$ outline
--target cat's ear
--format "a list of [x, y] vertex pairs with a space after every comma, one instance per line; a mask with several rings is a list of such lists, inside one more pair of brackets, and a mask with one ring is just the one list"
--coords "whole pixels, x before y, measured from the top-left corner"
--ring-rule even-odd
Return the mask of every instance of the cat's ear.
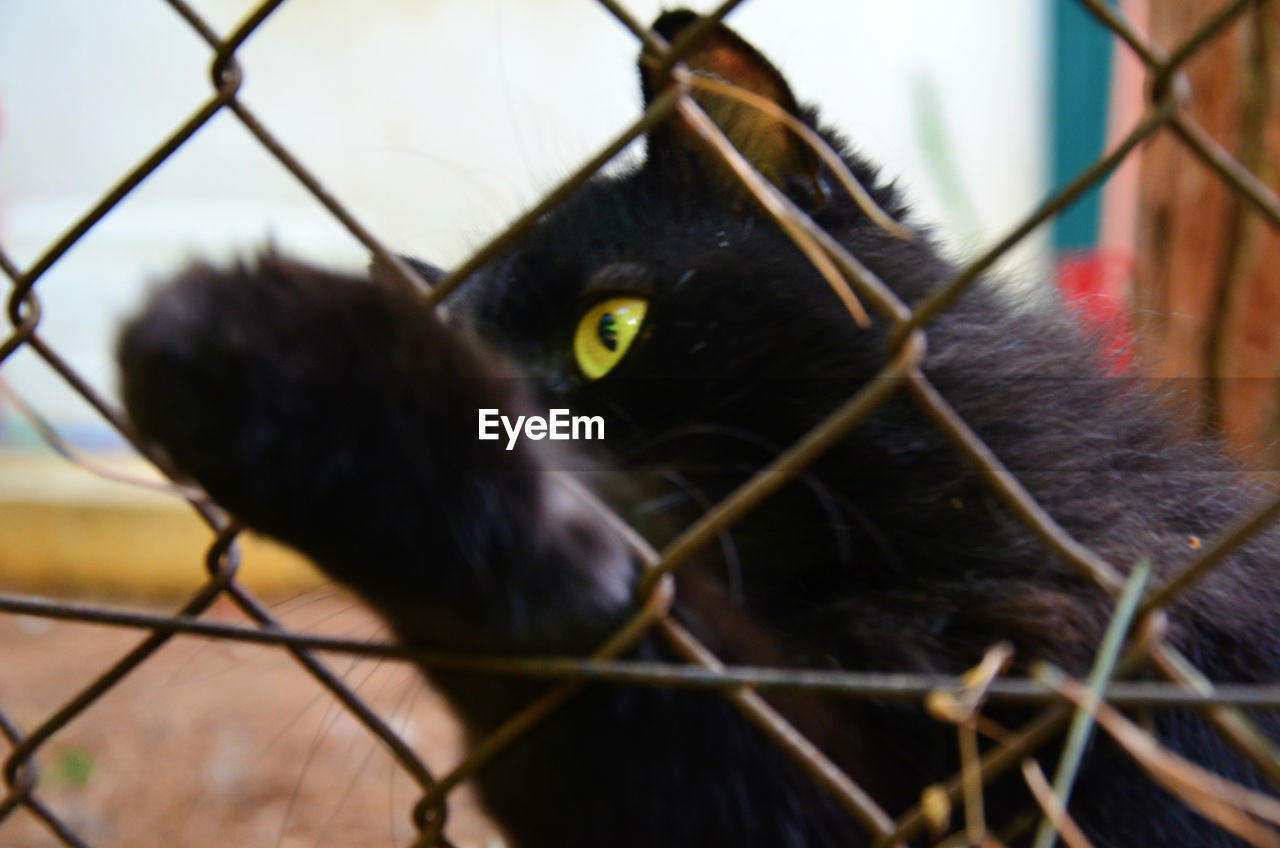
[[[760, 173], [783, 190], [799, 186], [820, 196], [825, 193], [818, 178], [818, 156], [774, 113], [726, 95], [695, 87], [691, 95], [747, 161]], [[796, 117], [799, 107], [785, 79], [759, 51], [723, 24], [717, 24], [704, 33], [683, 55], [682, 61], [694, 74], [743, 89]], [[671, 153], [692, 154], [735, 191], [746, 191], [737, 177], [678, 114], [649, 135], [649, 158], [658, 160]], [[699, 15], [686, 9], [664, 13], [655, 22], [652, 30], [670, 44], [701, 19]], [[671, 82], [669, 76], [659, 77], [660, 59], [647, 52], [641, 55], [640, 70], [644, 100], [647, 107]]]

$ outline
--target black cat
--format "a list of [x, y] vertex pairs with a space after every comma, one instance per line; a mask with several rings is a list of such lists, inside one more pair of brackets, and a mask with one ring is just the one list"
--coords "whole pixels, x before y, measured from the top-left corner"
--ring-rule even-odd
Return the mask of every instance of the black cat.
[[[607, 485], [619, 511], [660, 545], [865, 385], [885, 362], [887, 323], [860, 328], [812, 265], [683, 123], [671, 121], [649, 134], [647, 159], [628, 173], [591, 182], [449, 298], [447, 319], [390, 285], [325, 272], [270, 255], [225, 271], [199, 264], [159, 291], [124, 332], [119, 349], [125, 404], [140, 434], [164, 447], [214, 498], [249, 525], [296, 547], [378, 609], [403, 641], [470, 652], [586, 654], [633, 614], [637, 566], [616, 531], [554, 481], [567, 468]], [[1002, 507], [923, 415], [900, 395], [678, 573], [675, 616], [727, 661], [800, 667], [961, 672], [1000, 639], [1012, 643], [1020, 667], [1039, 657], [1081, 673], [1088, 668], [1111, 609], [1108, 598], [1055, 556]], [[1121, 569], [1149, 556], [1165, 575], [1190, 556], [1189, 536], [1213, 538], [1259, 494], [1210, 449], [1187, 440], [1165, 410], [1128, 379], [1104, 380], [1099, 348], [1057, 310], [1016, 307], [993, 285], [978, 285], [928, 328], [927, 376], [1065, 529]], [[518, 848], [868, 845], [867, 832], [721, 697], [711, 693], [592, 685], [478, 775], [484, 801]], [[923, 232], [906, 241], [884, 231], [840, 191], [826, 166], [767, 114], [704, 95], [710, 114], [757, 168], [909, 303], [954, 274]], [[954, 732], [909, 707], [789, 696], [777, 705], [892, 814], [956, 768]], [[1217, 680], [1276, 680], [1280, 663], [1273, 533], [1249, 545], [1174, 608], [1170, 639]], [[1070, 809], [1096, 846], [1220, 846], [1238, 843], [1155, 786], [1103, 738], [1087, 757]], [[774, 67], [722, 25], [688, 56], [695, 71], [745, 86], [815, 126]], [[545, 684], [444, 673], [432, 676], [478, 739], [545, 688]], [[479, 410], [544, 417], [553, 407], [604, 419], [605, 440], [577, 443], [478, 438]], [[1259, 780], [1199, 718], [1169, 713], [1156, 718], [1161, 739], [1188, 756], [1250, 786]], [[987, 817], [997, 827], [1031, 806], [1017, 781], [988, 788]], [[866, 162], [846, 153], [847, 164], [895, 219], [903, 203]], [[659, 18], [654, 30], [670, 40], [697, 17], [675, 11]], [[649, 636], [630, 656], [671, 659], [661, 641]], [[647, 100], [664, 85], [641, 65]]]

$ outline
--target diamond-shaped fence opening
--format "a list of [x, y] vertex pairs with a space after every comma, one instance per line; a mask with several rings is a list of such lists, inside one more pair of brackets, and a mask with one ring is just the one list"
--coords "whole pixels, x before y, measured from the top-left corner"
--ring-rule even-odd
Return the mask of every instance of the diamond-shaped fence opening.
[[[377, 640], [317, 636], [290, 629], [238, 579], [240, 527], [193, 491], [190, 504], [214, 534], [203, 564], [204, 584], [170, 615], [16, 594], [0, 595], [0, 611], [36, 620], [54, 619], [143, 631], [146, 637], [83, 679], [39, 720], [19, 728], [5, 712], [5, 690], [0, 687], [0, 734], [5, 738], [0, 820], [23, 816], [40, 823], [54, 843], [77, 846], [111, 838], [101, 824], [46, 799], [58, 780], [74, 781], [90, 766], [59, 742], [62, 731], [107, 699], [179, 634], [275, 647], [340, 705], [344, 723], [377, 740], [413, 791], [397, 796], [416, 845], [445, 845], [446, 803], [460, 784], [576, 693], [586, 679], [607, 678], [621, 685], [685, 685], [717, 689], [863, 823], [876, 844], [906, 843], [926, 832], [928, 805], [886, 811], [792, 727], [759, 693], [776, 688], [815, 689], [850, 698], [925, 698], [936, 692], [1043, 704], [1042, 714], [972, 758], [969, 787], [960, 775], [935, 790], [954, 804], [1063, 732], [1072, 714], [1061, 694], [1038, 682], [988, 674], [981, 683], [934, 676], [727, 668], [669, 615], [673, 585], [669, 577], [692, 555], [808, 466], [832, 441], [853, 430], [890, 397], [904, 397], [921, 409], [980, 475], [1007, 510], [1137, 622], [1131, 655], [1146, 658], [1167, 683], [1113, 684], [1107, 697], [1126, 706], [1215, 705], [1208, 719], [1267, 776], [1280, 776], [1280, 764], [1240, 706], [1280, 708], [1275, 686], [1213, 686], [1160, 635], [1161, 612], [1280, 511], [1280, 499], [1270, 502], [1218, 539], [1205, 540], [1200, 555], [1177, 576], [1138, 599], [1116, 567], [1070, 537], [1032, 497], [934, 388], [920, 367], [930, 323], [1014, 247], [1154, 140], [1197, 168], [1197, 178], [1222, 194], [1216, 208], [1232, 219], [1219, 256], [1233, 257], [1280, 231], [1280, 200], [1253, 169], [1265, 161], [1268, 94], [1279, 82], [1269, 64], [1275, 7], [1259, 0], [1186, 4], [1186, 19], [1148, 37], [1103, 0], [1080, 2], [1145, 71], [1145, 105], [1134, 122], [1105, 152], [919, 303], [903, 304], [857, 261], [764, 182], [742, 179], [807, 253], [829, 263], [864, 303], [894, 325], [881, 379], [863, 389], [659, 552], [634, 539], [635, 557], [647, 566], [636, 589], [641, 602], [634, 618], [589, 661], [415, 656], [425, 666], [482, 668], [489, 673], [540, 677], [562, 681], [444, 774], [434, 773], [386, 714], [363, 696], [332, 655], [405, 659], [410, 652]], [[116, 405], [93, 388], [43, 333], [41, 281], [110, 215], [212, 121], [232, 121], [377, 260], [414, 287], [418, 276], [304, 165], [251, 105], [241, 47], [285, 5], [283, 0], [261, 3], [232, 28], [215, 27], [182, 0], [166, 0], [210, 61], [210, 86], [178, 125], [36, 258], [19, 264], [0, 246], [0, 269], [8, 278], [8, 330], [0, 344], [0, 365], [18, 353], [35, 358], [127, 440], [131, 432]], [[655, 99], [644, 115], [467, 259], [430, 296], [437, 299], [514, 240], [651, 126], [676, 114], [694, 126], [703, 116], [689, 92], [702, 82], [683, 72], [679, 59], [706, 29], [699, 25], [668, 46], [617, 4], [601, 0], [600, 5], [673, 69], [678, 85]], [[1258, 73], [1259, 100], [1199, 107], [1197, 60], [1230, 37], [1249, 43], [1243, 73]], [[644, 669], [619, 658], [641, 633], [658, 632], [687, 665]], [[1143, 262], [1172, 262], [1158, 248], [1177, 251], [1167, 231], [1142, 233]], [[1230, 391], [1211, 398], [1208, 426], [1221, 426], [1244, 403]], [[1185, 292], [1138, 292], [1141, 298], [1167, 297], [1157, 315], [1175, 310]], [[1176, 328], [1158, 327], [1146, 335], [1160, 344], [1177, 344]], [[743, 162], [711, 131], [711, 144], [731, 167]], [[1248, 276], [1229, 261], [1220, 278], [1225, 288]], [[251, 624], [228, 623], [212, 609], [236, 608]], [[135, 448], [168, 474], [167, 459], [136, 443]], [[1238, 117], [1203, 125], [1228, 106], [1239, 106]], [[723, 3], [705, 20], [716, 21], [739, 4]], [[56, 430], [42, 433], [57, 450], [66, 447]], [[960, 728], [973, 728], [972, 717], [957, 716]]]

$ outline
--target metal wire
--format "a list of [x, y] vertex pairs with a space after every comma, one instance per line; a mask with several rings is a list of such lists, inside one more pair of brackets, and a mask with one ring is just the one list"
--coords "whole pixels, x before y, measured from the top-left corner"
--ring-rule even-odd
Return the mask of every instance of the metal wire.
[[[893, 397], [909, 398], [976, 470], [994, 494], [1038, 539], [1114, 600], [1124, 585], [1120, 569], [1071, 537], [1033, 498], [931, 384], [921, 369], [930, 324], [1013, 246], [1106, 177], [1148, 139], [1162, 133], [1177, 139], [1259, 217], [1280, 231], [1280, 199], [1193, 120], [1185, 108], [1195, 94], [1181, 68], [1264, 0], [1227, 1], [1181, 43], [1167, 47], [1149, 41], [1104, 0], [1078, 0], [1148, 69], [1150, 102], [1147, 113], [1120, 142], [917, 305], [906, 305], [833, 237], [750, 172], [750, 168], [710, 125], [707, 141], [835, 286], [845, 286], [893, 324], [883, 371], [759, 473], [709, 509], [659, 554], [593, 496], [574, 490], [622, 531], [642, 565], [636, 614], [590, 658], [475, 657], [294, 633], [284, 629], [236, 579], [238, 526], [204, 501], [191, 504], [216, 535], [206, 555], [207, 582], [171, 616], [15, 595], [0, 595], [0, 612], [140, 629], [150, 634], [30, 730], [22, 730], [0, 709], [0, 736], [6, 741], [0, 819], [25, 808], [64, 846], [89, 844], [39, 796], [38, 757], [62, 729], [179, 633], [271, 645], [285, 651], [387, 748], [423, 793], [412, 814], [419, 829], [414, 845], [445, 847], [446, 801], [452, 789], [570, 699], [587, 681], [719, 691], [860, 821], [878, 845], [896, 845], [922, 834], [926, 818], [920, 805], [893, 818], [760, 697], [759, 691], [786, 690], [865, 699], [920, 699], [936, 692], [965, 692], [968, 682], [951, 676], [727, 667], [670, 617], [675, 571]], [[20, 268], [0, 246], [0, 271], [10, 279], [6, 309], [11, 329], [0, 343], [0, 367], [19, 348], [32, 352], [122, 435], [133, 440], [127, 421], [40, 335], [39, 281], [68, 251], [216, 114], [226, 110], [407, 288], [426, 290], [416, 271], [383, 245], [272, 133], [238, 96], [245, 74], [236, 52], [285, 0], [264, 0], [224, 37], [183, 0], [164, 0], [211, 49], [211, 95], [26, 268]], [[405, 741], [324, 663], [317, 651], [413, 661], [424, 668], [562, 681], [480, 744], [448, 775], [438, 780]], [[1164, 640], [1164, 610], [1280, 513], [1278, 498], [1246, 517], [1143, 599], [1129, 652], [1117, 667], [1117, 678], [1148, 662], [1170, 682], [1111, 681], [1102, 697], [1117, 706], [1195, 709], [1207, 715], [1224, 737], [1280, 784], [1280, 758], [1240, 708], [1280, 708], [1280, 684], [1215, 686]], [[682, 57], [741, 1], [729, 0], [668, 46], [612, 0], [597, 1], [640, 41], [662, 75], [677, 80], [641, 117], [502, 232], [464, 261], [426, 297], [433, 303], [467, 280], [472, 272], [516, 240], [637, 137], [678, 111], [693, 125], [709, 124], [688, 92]], [[1028, 678], [996, 678], [982, 690], [990, 702], [1043, 706], [1041, 714], [994, 745], [978, 763], [980, 780], [988, 782], [1061, 733], [1073, 711], [1056, 690]], [[645, 632], [658, 633], [688, 665], [618, 659]], [[232, 625], [200, 618], [221, 597], [237, 605], [257, 626]], [[954, 801], [963, 794], [960, 774], [943, 787]], [[149, 456], [163, 472], [172, 472], [162, 456]]]

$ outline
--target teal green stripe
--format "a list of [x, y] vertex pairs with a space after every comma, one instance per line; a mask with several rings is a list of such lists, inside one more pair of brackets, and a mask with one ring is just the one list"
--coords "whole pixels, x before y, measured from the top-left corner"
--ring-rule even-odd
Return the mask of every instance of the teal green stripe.
[[[1061, 186], [1101, 156], [1105, 142], [1107, 105], [1111, 68], [1112, 36], [1077, 0], [1053, 0], [1053, 43], [1051, 136], [1052, 144], [1051, 180], [1055, 187]], [[1058, 251], [1093, 247], [1097, 242], [1100, 212], [1100, 191], [1096, 189], [1087, 193], [1054, 220], [1053, 245]]]

